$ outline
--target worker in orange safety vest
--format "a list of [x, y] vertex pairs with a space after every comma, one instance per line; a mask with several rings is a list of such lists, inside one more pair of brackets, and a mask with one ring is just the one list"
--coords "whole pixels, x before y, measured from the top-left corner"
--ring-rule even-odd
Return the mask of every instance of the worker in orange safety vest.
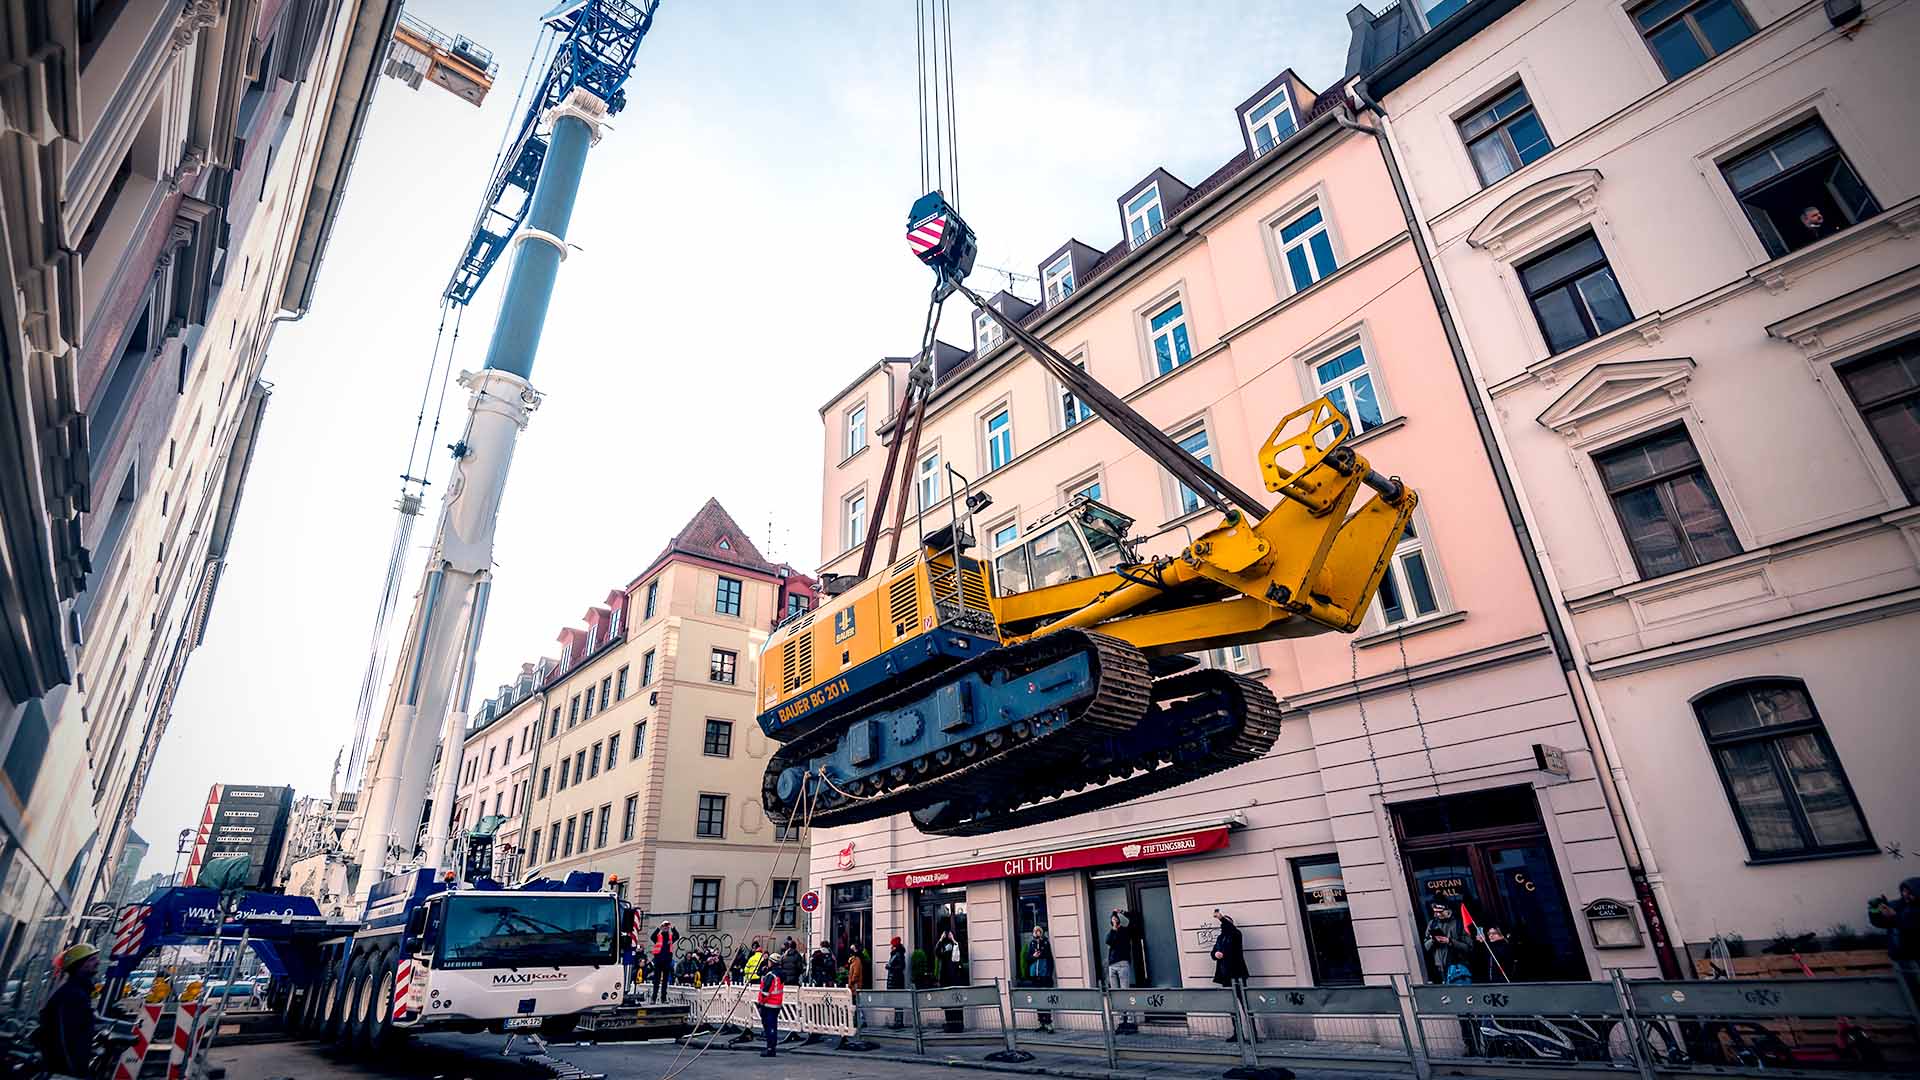
[[784, 994], [784, 983], [776, 966], [770, 966], [761, 977], [757, 997], [757, 1004], [766, 1040], [766, 1048], [760, 1056], [767, 1057], [776, 1056], [776, 1047], [778, 1040], [778, 1020]]

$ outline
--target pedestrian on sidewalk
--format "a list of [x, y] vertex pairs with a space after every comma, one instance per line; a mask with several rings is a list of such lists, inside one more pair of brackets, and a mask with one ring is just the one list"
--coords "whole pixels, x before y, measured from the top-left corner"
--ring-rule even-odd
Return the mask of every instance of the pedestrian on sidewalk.
[[729, 966], [726, 981], [734, 983], [743, 982], [748, 957], [745, 946], [737, 946]]
[[669, 920], [663, 920], [651, 935], [651, 976], [652, 992], [650, 1000], [654, 1003], [663, 1003], [666, 998], [666, 988], [672, 980], [674, 951], [680, 935]]
[[[1046, 988], [1054, 985], [1053, 959], [1050, 942], [1044, 923], [1035, 923], [1026, 947], [1027, 978], [1031, 986]], [[1038, 1030], [1043, 1033], [1053, 1034], [1051, 1025], [1052, 1013], [1048, 1010], [1037, 1010]]]
[[865, 988], [865, 971], [864, 959], [860, 944], [856, 941], [851, 948], [848, 963], [848, 987], [856, 992]]
[[777, 967], [770, 966], [765, 974], [760, 977], [759, 987], [756, 1001], [766, 1040], [766, 1048], [760, 1056], [773, 1058], [777, 1054], [779, 1010], [783, 1002], [784, 984]]
[[787, 983], [797, 986], [801, 984], [806, 971], [806, 963], [795, 940], [790, 936], [785, 943], [781, 957], [781, 970], [783, 978]]
[[95, 1017], [92, 1008], [94, 977], [99, 965], [99, 950], [91, 944], [82, 943], [71, 946], [56, 957], [55, 973], [63, 979], [39, 1010], [39, 1025], [34, 1034], [35, 1042], [42, 1055], [41, 1064], [51, 1075], [81, 1077], [91, 1074]]
[[[1134, 985], [1133, 942], [1136, 935], [1135, 927], [1126, 913], [1116, 908], [1110, 912], [1110, 928], [1105, 937], [1107, 986], [1109, 991], [1130, 988]], [[1123, 1011], [1120, 1022], [1115, 1029], [1115, 1034], [1137, 1034], [1138, 1030], [1132, 1014]]]
[[[890, 950], [886, 965], [885, 984], [888, 990], [903, 990], [907, 988], [907, 954], [901, 938], [896, 936], [891, 939]], [[895, 1007], [890, 1027], [897, 1029], [904, 1027], [902, 1010]]]
[[1238, 1005], [1234, 1018], [1234, 1032], [1227, 1037], [1227, 1041], [1236, 1041], [1240, 1038], [1239, 1016], [1245, 1009], [1247, 980], [1250, 976], [1244, 955], [1244, 945], [1242, 932], [1230, 917], [1216, 908], [1212, 914], [1219, 924], [1216, 934], [1212, 955], [1215, 962], [1214, 983], [1232, 989]]
[[746, 959], [743, 973], [745, 981], [749, 983], [758, 982], [762, 972], [762, 967], [768, 961], [760, 940], [755, 939], [752, 944], [752, 952]]

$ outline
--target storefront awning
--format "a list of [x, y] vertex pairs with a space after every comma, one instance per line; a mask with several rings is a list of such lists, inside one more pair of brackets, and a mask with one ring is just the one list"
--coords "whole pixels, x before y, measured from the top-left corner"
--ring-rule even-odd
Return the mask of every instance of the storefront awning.
[[908, 870], [888, 874], [887, 883], [890, 890], [936, 887], [1164, 859], [1226, 849], [1229, 842], [1229, 826], [1225, 822], [1169, 832], [1161, 832], [1099, 844], [1037, 853], [1009, 854], [1004, 857], [944, 867]]

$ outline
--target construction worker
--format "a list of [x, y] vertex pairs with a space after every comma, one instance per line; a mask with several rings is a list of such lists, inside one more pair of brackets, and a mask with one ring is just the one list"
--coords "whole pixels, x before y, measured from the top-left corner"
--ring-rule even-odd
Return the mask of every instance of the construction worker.
[[756, 939], [752, 945], [752, 954], [748, 957], [744, 970], [744, 978], [749, 984], [759, 980], [762, 965], [766, 962], [766, 955], [760, 942]]
[[53, 1076], [87, 1077], [92, 1069], [95, 1019], [92, 1009], [92, 997], [94, 978], [98, 965], [99, 950], [91, 944], [81, 943], [70, 947], [56, 957], [55, 971], [64, 978], [41, 1008], [36, 1038], [42, 1054], [42, 1066]]
[[[768, 964], [764, 973], [760, 977], [757, 998], [757, 1005], [766, 1041], [766, 1049], [762, 1051], [762, 1057], [775, 1057], [777, 1052], [779, 1011], [783, 1001], [784, 983], [777, 964]], [[761, 955], [756, 951], [755, 959]]]

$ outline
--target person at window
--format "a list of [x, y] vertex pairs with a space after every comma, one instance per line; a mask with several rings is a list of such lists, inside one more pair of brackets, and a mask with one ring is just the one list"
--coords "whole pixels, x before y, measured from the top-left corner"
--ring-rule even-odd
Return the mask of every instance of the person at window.
[[673, 956], [680, 935], [669, 919], [660, 923], [651, 936], [651, 983], [652, 989], [651, 1002], [662, 1003], [666, 1000], [666, 988], [672, 977]]
[[[1105, 937], [1107, 986], [1110, 990], [1128, 988], [1134, 985], [1132, 946], [1136, 930], [1128, 916], [1118, 908], [1110, 911], [1110, 927]], [[1120, 1023], [1115, 1028], [1115, 1034], [1136, 1034], [1138, 1029], [1131, 1013], [1122, 1012]]]
[[1472, 943], [1453, 905], [1437, 896], [1429, 905], [1430, 917], [1424, 929], [1424, 947], [1435, 982], [1453, 984], [1473, 982], [1470, 964]]
[[[907, 977], [908, 957], [901, 938], [896, 936], [891, 939], [890, 950], [886, 965], [885, 983], [888, 990], [901, 990], [907, 988]], [[890, 1026], [897, 1029], [904, 1027], [902, 1011], [895, 1008]]]
[[1799, 215], [1799, 222], [1807, 231], [1811, 239], [1817, 239], [1836, 234], [1842, 230], [1841, 226], [1829, 222], [1820, 207], [1811, 205], [1804, 208]]
[[1513, 943], [1501, 927], [1489, 925], [1482, 931], [1481, 940], [1486, 958], [1487, 977], [1486, 982], [1516, 982], [1522, 980], [1521, 964], [1513, 949]]
[[[1230, 917], [1216, 908], [1212, 914], [1220, 923], [1216, 933], [1212, 955], [1215, 962], [1214, 982], [1218, 985], [1231, 988], [1243, 1007], [1246, 984], [1250, 976], [1244, 954], [1243, 934]], [[1233, 1033], [1226, 1037], [1228, 1041], [1237, 1041], [1240, 1036], [1238, 1012], [1235, 1014]]]
[[1868, 904], [1868, 917], [1871, 925], [1888, 931], [1888, 954], [1897, 968], [1907, 965], [1920, 964], [1920, 877], [1912, 877], [1902, 881], [1899, 886], [1897, 899], [1890, 901], [1884, 896], [1877, 897]]
[[[1038, 987], [1049, 987], [1054, 986], [1052, 950], [1044, 924], [1036, 923], [1032, 929], [1030, 938], [1025, 947], [1026, 975], [1031, 985]], [[1041, 1033], [1053, 1034], [1051, 1024], [1052, 1012], [1040, 1009], [1037, 1013], [1038, 1029]]]
[[82, 943], [70, 947], [56, 957], [55, 971], [64, 978], [40, 1009], [37, 1039], [42, 1056], [41, 1066], [51, 1074], [78, 1077], [91, 1075], [95, 1019], [92, 1009], [92, 996], [99, 951], [94, 945]]

